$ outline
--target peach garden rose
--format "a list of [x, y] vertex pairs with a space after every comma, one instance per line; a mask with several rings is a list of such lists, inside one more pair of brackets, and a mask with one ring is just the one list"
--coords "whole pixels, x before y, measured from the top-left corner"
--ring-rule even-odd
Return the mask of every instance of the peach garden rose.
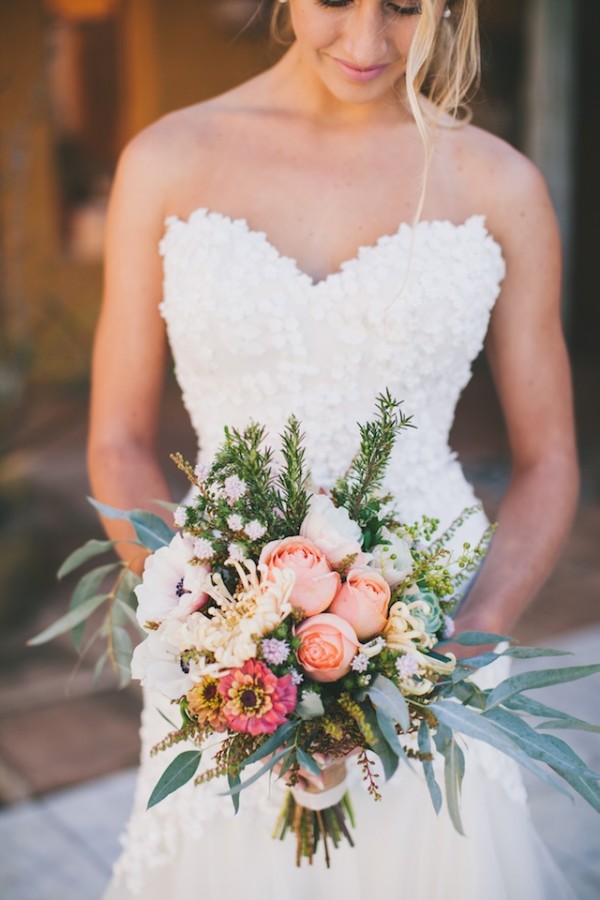
[[329, 613], [324, 613], [305, 620], [296, 629], [296, 636], [301, 639], [301, 645], [297, 652], [298, 661], [307, 674], [317, 682], [336, 682], [350, 671], [352, 660], [358, 649], [358, 638], [352, 626], [339, 616]]
[[322, 551], [309, 539], [298, 536], [292, 536], [287, 538], [266, 544], [260, 555], [259, 564], [267, 566], [267, 571], [275, 569], [289, 569], [295, 573], [295, 582], [289, 599], [293, 607], [308, 616], [318, 615], [329, 607], [340, 585], [340, 576], [332, 570]]
[[391, 594], [390, 586], [381, 574], [365, 566], [350, 569], [347, 578], [330, 607], [332, 613], [346, 620], [353, 628], [360, 640], [366, 640], [382, 632], [386, 624], [388, 616], [388, 606]]

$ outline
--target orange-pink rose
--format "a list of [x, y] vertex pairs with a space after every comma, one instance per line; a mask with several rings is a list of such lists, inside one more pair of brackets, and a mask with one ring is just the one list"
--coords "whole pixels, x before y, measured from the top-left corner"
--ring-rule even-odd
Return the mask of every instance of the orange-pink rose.
[[358, 649], [358, 639], [354, 630], [344, 619], [329, 613], [323, 613], [306, 620], [297, 627], [296, 636], [301, 639], [301, 644], [297, 652], [298, 662], [312, 679], [319, 682], [333, 682], [341, 678], [350, 671], [352, 660]]
[[388, 609], [391, 593], [389, 585], [382, 575], [366, 566], [350, 569], [346, 580], [334, 600], [330, 608], [331, 613], [341, 617], [352, 626], [361, 641], [382, 633], [388, 617]]
[[267, 570], [278, 569], [291, 569], [296, 577], [290, 597], [290, 602], [294, 608], [311, 617], [323, 612], [331, 603], [341, 583], [340, 576], [332, 570], [323, 553], [311, 540], [297, 536], [292, 536], [279, 541], [275, 541], [265, 544], [258, 563], [266, 566]]

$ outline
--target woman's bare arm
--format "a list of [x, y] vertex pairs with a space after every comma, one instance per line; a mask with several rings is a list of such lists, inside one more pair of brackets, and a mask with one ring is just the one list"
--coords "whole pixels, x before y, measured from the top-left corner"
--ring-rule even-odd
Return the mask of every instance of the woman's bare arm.
[[[102, 307], [94, 347], [92, 375], [91, 415], [88, 450], [88, 464], [93, 495], [100, 501], [119, 508], [150, 508], [153, 500], [168, 499], [167, 487], [156, 458], [155, 439], [166, 357], [165, 331], [158, 309], [161, 296], [162, 273], [158, 248], [163, 223], [164, 170], [160, 164], [160, 139], [147, 131], [134, 140], [125, 150], [119, 163], [109, 205], [105, 254], [105, 277]], [[106, 532], [116, 539], [132, 536], [127, 522], [104, 521]], [[135, 566], [139, 569], [142, 563], [139, 548], [124, 543], [119, 546], [121, 557], [131, 560], [140, 557]]]
[[[486, 348], [506, 423], [512, 458], [512, 476], [497, 517], [498, 525], [489, 553], [457, 620], [460, 630], [488, 630], [508, 634], [551, 571], [572, 521], [578, 493], [578, 470], [573, 417], [570, 369], [561, 326], [561, 251], [557, 224], [542, 178], [532, 165], [521, 159], [510, 167], [510, 188], [499, 194], [496, 203], [498, 214], [492, 225], [503, 246], [507, 264], [507, 277], [493, 315]], [[504, 179], [497, 179], [501, 192]]]

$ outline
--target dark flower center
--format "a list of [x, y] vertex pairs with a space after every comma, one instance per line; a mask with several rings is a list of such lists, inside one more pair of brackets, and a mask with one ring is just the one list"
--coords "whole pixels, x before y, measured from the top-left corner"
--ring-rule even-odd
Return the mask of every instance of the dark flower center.
[[217, 693], [217, 685], [213, 682], [209, 682], [204, 688], [203, 692], [205, 700], [209, 701], [213, 699]]
[[176, 586], [175, 593], [178, 598], [182, 597], [184, 594], [189, 592], [184, 588], [184, 578], [182, 577], [178, 582]]
[[242, 706], [248, 708], [252, 708], [256, 707], [258, 702], [256, 694], [253, 690], [248, 689], [243, 691], [241, 695], [240, 700]]

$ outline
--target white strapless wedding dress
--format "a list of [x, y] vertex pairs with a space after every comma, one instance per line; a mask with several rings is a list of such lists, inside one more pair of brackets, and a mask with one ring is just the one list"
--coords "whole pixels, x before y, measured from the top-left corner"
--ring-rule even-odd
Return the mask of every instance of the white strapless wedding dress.
[[[415, 229], [405, 225], [345, 262], [338, 272], [317, 283], [245, 221], [198, 208], [186, 221], [170, 216], [160, 248], [165, 271], [163, 312], [183, 397], [200, 442], [200, 458], [209, 460], [222, 439], [224, 425], [242, 426], [252, 419], [266, 424], [274, 443], [288, 415], [296, 413], [306, 434], [307, 456], [315, 482], [326, 487], [345, 469], [358, 445], [357, 423], [372, 416], [376, 394], [388, 387], [417, 427], [401, 434], [386, 481], [406, 522], [427, 513], [447, 525], [476, 498], [447, 442], [455, 406], [481, 348], [505, 269], [500, 248], [486, 230], [483, 216], [473, 216], [459, 226], [446, 221], [422, 222]], [[181, 900], [442, 900], [567, 900], [571, 895], [530, 823], [523, 786], [516, 765], [480, 742], [469, 741], [463, 796], [464, 838], [455, 831], [445, 808], [436, 818], [419, 766], [400, 768], [376, 804], [367, 794], [356, 771], [349, 773], [357, 816], [356, 847], [337, 850], [329, 871], [320, 860], [296, 870], [293, 840], [279, 844], [270, 837], [283, 795], [279, 786], [264, 779], [244, 791], [236, 818], [220, 780], [196, 788], [190, 783], [147, 813], [146, 802], [163, 769], [182, 746], [150, 758], [149, 750], [169, 729], [158, 709], [173, 717], [169, 704], [156, 695], [147, 695], [142, 721], [142, 755], [133, 813], [124, 838], [124, 850], [104, 900]], [[488, 524], [482, 512], [469, 518], [456, 540], [476, 540]], [[480, 679], [504, 678], [507, 672], [498, 663]]]

